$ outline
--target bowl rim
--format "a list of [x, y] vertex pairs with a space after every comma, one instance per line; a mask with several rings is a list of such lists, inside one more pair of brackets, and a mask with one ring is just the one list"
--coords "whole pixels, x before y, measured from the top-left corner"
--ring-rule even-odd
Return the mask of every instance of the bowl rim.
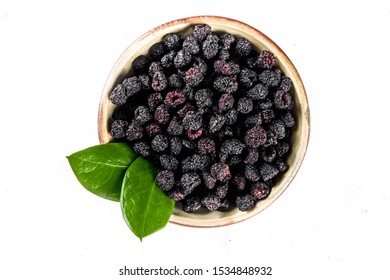
[[[291, 75], [288, 75], [293, 82], [295, 93], [295, 100], [299, 96], [300, 106], [300, 120], [299, 124], [301, 127], [300, 133], [301, 137], [293, 164], [273, 188], [272, 195], [261, 201], [257, 202], [256, 206], [251, 210], [244, 212], [235, 209], [233, 215], [227, 215], [231, 212], [221, 212], [211, 216], [207, 219], [199, 219], [200, 214], [186, 213], [176, 206], [170, 218], [169, 222], [174, 224], [192, 227], [205, 228], [225, 226], [237, 223], [248, 219], [258, 214], [275, 202], [291, 183], [297, 174], [301, 166], [307, 151], [310, 135], [310, 111], [306, 91], [301, 78], [296, 68], [292, 62], [284, 52], [276, 43], [263, 33], [257, 29], [241, 21], [227, 17], [210, 15], [201, 15], [177, 19], [161, 24], [143, 34], [130, 44], [121, 55], [112, 68], [103, 89], [100, 101], [98, 115], [98, 137], [101, 144], [109, 142], [109, 137], [107, 134], [107, 110], [109, 102], [107, 96], [119, 79], [120, 71], [123, 66], [128, 60], [128, 56], [140, 49], [138, 45], [142, 46], [142, 42], [147, 39], [154, 40], [163, 36], [176, 28], [185, 28], [197, 24], [208, 24], [212, 26], [217, 26], [222, 25], [226, 28], [234, 29], [244, 37], [253, 43], [254, 42], [246, 37], [256, 38], [256, 42], [262, 45], [266, 49], [270, 50], [277, 57], [278, 67], [284, 66], [283, 73], [287, 72]], [[244, 29], [245, 33], [241, 33]], [[198, 216], [197, 220], [194, 216]]]

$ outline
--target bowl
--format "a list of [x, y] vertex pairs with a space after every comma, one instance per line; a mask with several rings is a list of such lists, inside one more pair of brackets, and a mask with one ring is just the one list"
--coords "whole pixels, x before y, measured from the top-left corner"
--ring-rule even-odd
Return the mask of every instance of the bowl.
[[273, 53], [277, 59], [276, 65], [291, 79], [293, 84], [290, 92], [292, 93], [295, 99], [295, 116], [296, 120], [295, 129], [291, 136], [292, 144], [287, 162], [289, 166], [288, 170], [283, 174], [266, 199], [258, 201], [253, 209], [245, 212], [240, 211], [236, 208], [226, 212], [210, 211], [202, 211], [194, 213], [187, 213], [176, 206], [170, 219], [171, 223], [187, 226], [198, 227], [213, 227], [229, 225], [248, 219], [258, 214], [274, 202], [288, 187], [297, 173], [303, 161], [309, 140], [310, 128], [310, 116], [308, 102], [304, 86], [300, 77], [294, 65], [280, 47], [260, 31], [238, 20], [217, 16], [195, 16], [174, 20], [161, 25], [147, 32], [132, 43], [123, 53], [117, 61], [108, 77], [102, 93], [98, 115], [98, 133], [100, 143], [109, 143], [112, 139], [109, 133], [109, 121], [115, 107], [109, 100], [109, 94], [118, 83], [122, 82], [131, 70], [131, 63], [138, 55], [147, 54], [149, 48], [154, 44], [162, 40], [163, 36], [169, 33], [178, 32], [185, 36], [190, 33], [192, 26], [199, 24], [208, 24], [214, 32], [224, 31], [234, 35], [244, 37], [251, 42], [258, 51], [267, 49]]

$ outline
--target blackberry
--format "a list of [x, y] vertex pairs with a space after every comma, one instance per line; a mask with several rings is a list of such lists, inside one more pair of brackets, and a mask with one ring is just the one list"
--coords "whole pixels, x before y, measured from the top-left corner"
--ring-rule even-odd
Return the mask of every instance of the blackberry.
[[259, 74], [259, 81], [260, 81], [264, 84], [269, 87], [275, 87], [279, 85], [281, 78], [281, 72], [276, 69], [272, 70], [266, 69], [268, 70], [265, 70]]
[[155, 61], [150, 64], [149, 69], [148, 71], [149, 75], [153, 76], [156, 72], [160, 72], [164, 71], [163, 66], [161, 62], [157, 62]]
[[168, 92], [165, 98], [164, 102], [168, 107], [173, 108], [174, 108], [185, 103], [186, 99], [183, 93], [179, 90], [174, 90], [169, 92]]
[[251, 128], [257, 125], [257, 126], [262, 124], [262, 117], [261, 113], [256, 113], [252, 115], [247, 117], [244, 122], [246, 128]]
[[170, 68], [174, 66], [174, 59], [177, 54], [177, 52], [175, 51], [170, 51], [162, 57], [160, 61], [160, 65], [164, 68]]
[[174, 58], [173, 62], [175, 67], [179, 69], [180, 68], [182, 68], [190, 64], [192, 60], [192, 55], [188, 52], [182, 49], [183, 50], [178, 51], [175, 57]]
[[141, 87], [143, 91], [147, 91], [151, 89], [150, 84], [151, 86], [151, 83], [149, 75], [145, 74], [141, 74], [143, 75], [139, 75], [138, 78], [141, 84]]
[[261, 100], [265, 98], [268, 94], [268, 88], [264, 85], [260, 83], [259, 83], [254, 86], [254, 87], [247, 91], [246, 95], [253, 100]]
[[265, 109], [261, 111], [262, 119], [264, 123], [269, 123], [275, 118], [275, 114], [273, 109]]
[[135, 109], [134, 114], [135, 120], [138, 124], [142, 125], [151, 120], [152, 118], [152, 114], [151, 114], [149, 109], [145, 106], [139, 106]]
[[173, 189], [168, 192], [168, 197], [175, 201], [176, 202], [182, 201], [185, 197], [185, 195], [182, 190], [174, 189]]
[[276, 58], [273, 53], [267, 50], [265, 50], [261, 52], [259, 56], [260, 63], [260, 67], [266, 69], [271, 69], [274, 67], [276, 60]]
[[253, 110], [253, 103], [251, 99], [244, 97], [243, 97], [239, 99], [237, 103], [237, 111], [243, 114], [247, 114]]
[[204, 75], [202, 72], [200, 67], [198, 66], [194, 66], [185, 71], [183, 79], [185, 83], [189, 86], [194, 87], [198, 86], [204, 79]]
[[264, 147], [273, 146], [271, 145], [276, 145], [278, 142], [277, 135], [276, 137], [275, 133], [269, 130], [267, 130], [267, 139], [265, 145], [264, 143]]
[[281, 158], [277, 158], [274, 163], [277, 168], [281, 174], [282, 173], [285, 172], [288, 168], [288, 166]]
[[224, 93], [226, 94], [222, 94], [218, 101], [218, 104], [219, 108], [221, 111], [225, 111], [232, 108], [234, 104], [234, 97], [230, 94]]
[[233, 93], [237, 91], [238, 87], [238, 83], [235, 77], [233, 76], [217, 76], [214, 81], [213, 84], [214, 89], [222, 93]]
[[250, 188], [250, 192], [252, 196], [255, 200], [261, 200], [265, 198], [269, 195], [271, 190], [269, 186], [263, 182], [255, 182], [257, 183], [253, 183]]
[[110, 133], [113, 138], [116, 139], [120, 139], [125, 137], [128, 125], [128, 122], [123, 120], [116, 120], [112, 122], [111, 127]]
[[222, 199], [226, 197], [227, 195], [229, 186], [228, 183], [223, 183], [225, 184], [222, 184], [216, 187], [215, 193], [218, 197]]
[[183, 125], [186, 130], [198, 130], [202, 125], [202, 117], [200, 114], [193, 111], [188, 111], [190, 112], [187, 112], [183, 119]]
[[109, 97], [110, 101], [115, 105], [122, 105], [126, 103], [128, 96], [125, 88], [122, 84], [118, 84], [110, 94]]
[[200, 50], [200, 46], [198, 40], [195, 38], [196, 37], [191, 35], [185, 38], [182, 46], [184, 50], [193, 55], [198, 54]]
[[165, 45], [168, 50], [178, 50], [180, 47], [182, 40], [182, 38], [180, 34], [176, 33], [170, 33], [166, 35], [165, 35], [163, 39], [163, 41]]
[[225, 199], [221, 200], [219, 208], [216, 210], [223, 212], [224, 212], [228, 211], [231, 205], [230, 201], [228, 199]]
[[183, 126], [181, 120], [176, 116], [174, 116], [170, 122], [168, 126], [167, 131], [169, 134], [174, 136], [181, 135], [183, 131]]
[[203, 108], [208, 107], [212, 105], [212, 101], [213, 95], [210, 89], [204, 88], [206, 89], [201, 89], [196, 92], [194, 96], [194, 97], [196, 104], [199, 108]]
[[275, 167], [272, 165], [268, 163], [263, 163], [260, 167], [259, 169], [261, 178], [265, 181], [268, 181], [274, 178], [279, 174], [279, 170]]
[[172, 74], [168, 79], [169, 86], [174, 89], [179, 89], [183, 87], [183, 81], [181, 77], [180, 79], [180, 76], [176, 74]]
[[231, 48], [232, 44], [236, 41], [234, 36], [228, 33], [223, 33], [219, 35], [219, 39], [220, 45], [221, 45], [223, 49], [227, 50]]
[[169, 144], [167, 137], [161, 134], [157, 134], [153, 139], [151, 143], [151, 148], [156, 152], [161, 152], [167, 149]]
[[154, 60], [160, 60], [164, 54], [165, 54], [167, 50], [164, 43], [162, 42], [158, 42], [151, 46], [149, 50], [149, 56]]
[[213, 34], [209, 34], [211, 35], [207, 35], [206, 39], [203, 41], [202, 46], [203, 57], [206, 59], [211, 59], [217, 55], [218, 51], [218, 43], [219, 39], [218, 36], [217, 36]]
[[181, 169], [183, 172], [194, 171], [203, 170], [209, 166], [210, 164], [210, 159], [208, 156], [196, 154], [191, 155], [193, 156], [189, 156], [182, 160], [181, 165]]
[[213, 140], [209, 138], [203, 138], [199, 140], [197, 144], [197, 148], [200, 155], [208, 155], [215, 156], [216, 153], [215, 144], [214, 140]]
[[227, 126], [228, 125], [232, 125], [237, 121], [238, 117], [238, 113], [236, 109], [232, 108], [233, 109], [229, 109], [225, 114], [224, 117], [226, 121]]
[[290, 78], [286, 76], [283, 75], [282, 77], [278, 88], [282, 91], [286, 92], [290, 90], [292, 86], [292, 82]]
[[246, 152], [246, 155], [244, 159], [244, 163], [249, 164], [253, 164], [257, 162], [259, 158], [259, 154], [258, 149], [252, 148], [248, 148]]
[[151, 150], [149, 146], [146, 142], [136, 142], [133, 147], [134, 152], [139, 155], [143, 157], [149, 157], [151, 154]]
[[249, 88], [253, 86], [258, 80], [258, 76], [256, 72], [250, 69], [246, 68], [244, 68], [244, 70], [243, 68], [239, 74], [238, 79], [238, 80], [240, 83], [242, 85], [247, 88]]
[[179, 155], [181, 153], [182, 147], [182, 143], [180, 139], [181, 138], [175, 137], [170, 140], [170, 151], [172, 155]]
[[216, 60], [214, 63], [214, 71], [216, 74], [225, 75], [236, 75], [240, 72], [240, 68], [239, 65], [231, 61], [221, 60]]
[[218, 58], [222, 60], [227, 60], [231, 59], [231, 55], [229, 51], [230, 50], [225, 49], [221, 49], [219, 52]]
[[188, 212], [194, 212], [200, 209], [201, 207], [201, 202], [199, 197], [197, 196], [192, 196], [194, 197], [187, 198], [182, 202], [183, 206], [183, 211]]
[[128, 126], [126, 133], [126, 138], [128, 141], [132, 141], [140, 139], [143, 137], [143, 128], [137, 124], [133, 122]]
[[209, 122], [208, 127], [210, 133], [212, 134], [218, 131], [222, 128], [226, 121], [225, 117], [221, 115], [214, 115], [210, 118]]
[[192, 193], [196, 187], [200, 185], [201, 184], [201, 180], [200, 176], [197, 173], [193, 172], [189, 172], [191, 173], [186, 173], [181, 176], [180, 183], [182, 189], [185, 196], [186, 196]]
[[166, 77], [162, 71], [158, 71], [153, 74], [151, 85], [151, 88], [156, 91], [159, 92], [163, 91], [167, 87], [168, 83], [168, 81]]
[[156, 176], [156, 182], [159, 187], [164, 191], [168, 191], [171, 190], [174, 185], [175, 180], [173, 172], [168, 170], [161, 170]]
[[245, 164], [245, 178], [249, 180], [250, 181], [255, 182], [260, 180], [260, 176], [259, 171], [255, 166], [251, 164], [247, 164], [246, 166]]
[[154, 118], [159, 124], [166, 124], [169, 120], [170, 116], [168, 107], [164, 104], [162, 104], [158, 106], [155, 111]]
[[252, 45], [247, 39], [243, 38], [239, 38], [236, 40], [235, 51], [239, 57], [245, 57], [249, 55], [251, 53], [252, 49]]
[[277, 156], [282, 157], [285, 155], [286, 155], [290, 148], [290, 145], [286, 142], [279, 142], [275, 147], [277, 154]]
[[168, 154], [164, 154], [159, 157], [160, 164], [162, 168], [167, 170], [176, 171], [178, 167], [178, 160], [174, 157], [173, 156]]
[[237, 139], [228, 139], [223, 142], [221, 146], [221, 153], [223, 153], [229, 155], [240, 155], [245, 147], [245, 144], [239, 140]]
[[245, 142], [248, 146], [253, 148], [257, 148], [260, 146], [265, 144], [267, 139], [267, 134], [263, 127], [261, 126], [254, 126], [253, 128], [249, 129], [246, 133], [245, 138]]
[[273, 105], [272, 101], [268, 98], [267, 98], [263, 100], [260, 100], [257, 105], [258, 109], [261, 110], [270, 109], [274, 106]]
[[201, 201], [205, 208], [211, 211], [215, 211], [216, 210], [220, 207], [221, 203], [221, 198], [219, 197], [215, 194], [209, 193], [210, 194], [206, 194]]
[[203, 128], [200, 128], [196, 130], [187, 130], [186, 134], [189, 139], [193, 140], [199, 138], [201, 136], [203, 132]]
[[209, 25], [205, 24], [197, 24], [199, 25], [195, 25], [193, 31], [193, 35], [197, 40], [201, 42], [205, 40], [207, 36], [211, 34], [212, 32], [211, 28]]
[[215, 178], [219, 181], [223, 183], [228, 181], [231, 179], [231, 175], [230, 170], [228, 165], [223, 163], [216, 163], [212, 165], [210, 172], [211, 176]]
[[294, 104], [293, 98], [289, 92], [279, 91], [277, 91], [274, 95], [274, 99], [275, 107], [278, 109], [285, 109], [290, 110], [293, 108]]
[[247, 195], [237, 196], [235, 201], [236, 205], [240, 211], [247, 211], [253, 209], [255, 205], [255, 202], [253, 198], [250, 194], [245, 194]]
[[285, 138], [286, 134], [286, 130], [284, 124], [281, 120], [273, 120], [269, 126], [269, 130], [272, 132], [273, 132], [277, 139], [281, 139]]
[[274, 147], [272, 146], [268, 146], [270, 147], [263, 148], [261, 152], [261, 156], [263, 161], [265, 162], [272, 163], [275, 159], [277, 155], [277, 153]]
[[156, 135], [161, 133], [161, 128], [157, 123], [151, 122], [153, 123], [149, 123], [145, 128], [145, 130], [148, 136], [151, 137], [155, 136]]
[[132, 68], [136, 74], [146, 73], [149, 67], [150, 62], [148, 58], [144, 55], [140, 55], [133, 60], [132, 64]]
[[148, 106], [151, 111], [154, 111], [158, 105], [162, 102], [162, 97], [161, 93], [156, 92], [158, 93], [153, 93], [148, 96], [148, 101], [147, 99]]
[[244, 190], [246, 185], [246, 181], [245, 177], [239, 174], [237, 175], [236, 175], [232, 181], [232, 184], [235, 186], [236, 190], [240, 192]]
[[209, 172], [203, 172], [202, 174], [202, 178], [205, 185], [208, 189], [213, 189], [215, 187], [216, 183], [216, 178], [212, 177]]
[[282, 114], [281, 118], [285, 126], [289, 128], [293, 127], [295, 124], [295, 119], [292, 113], [288, 111], [286, 113]]

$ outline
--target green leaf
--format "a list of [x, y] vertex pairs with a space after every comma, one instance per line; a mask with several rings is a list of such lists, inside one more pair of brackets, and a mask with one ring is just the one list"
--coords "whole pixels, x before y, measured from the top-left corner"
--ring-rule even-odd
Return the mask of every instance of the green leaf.
[[120, 195], [124, 176], [128, 167], [137, 157], [137, 156], [129, 146], [125, 143], [109, 143], [105, 144], [94, 146], [75, 153], [67, 157], [70, 165], [75, 175], [81, 184], [89, 191], [101, 197], [115, 201], [120, 201]]
[[165, 227], [172, 213], [175, 204], [157, 185], [155, 180], [158, 170], [148, 161], [141, 157], [138, 157], [130, 166], [126, 172], [122, 187], [121, 200], [120, 199], [123, 216], [126, 222], [134, 234], [141, 239]]

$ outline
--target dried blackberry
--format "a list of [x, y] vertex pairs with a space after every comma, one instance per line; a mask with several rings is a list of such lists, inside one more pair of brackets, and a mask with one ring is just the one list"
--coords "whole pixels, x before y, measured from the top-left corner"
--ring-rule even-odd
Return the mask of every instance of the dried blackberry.
[[190, 68], [184, 73], [183, 79], [185, 83], [189, 86], [194, 87], [198, 86], [204, 79], [204, 75], [202, 72], [200, 67], [198, 66], [194, 66]]
[[123, 120], [116, 120], [112, 122], [111, 127], [110, 133], [113, 138], [116, 139], [120, 139], [125, 137], [128, 125], [128, 122]]
[[290, 111], [287, 111], [287, 112], [281, 115], [281, 118], [284, 124], [287, 128], [290, 128], [294, 126], [295, 124], [295, 119], [293, 115]]
[[177, 159], [171, 155], [167, 154], [164, 154], [159, 157], [160, 164], [162, 168], [167, 170], [176, 171], [179, 163]]
[[126, 133], [126, 138], [128, 141], [132, 141], [140, 139], [143, 137], [143, 128], [137, 124], [133, 122], [128, 127]]
[[260, 166], [260, 170], [259, 168], [261, 178], [265, 181], [268, 181], [274, 178], [279, 174], [279, 170], [275, 167], [272, 165], [268, 163], [264, 163]]
[[289, 92], [279, 91], [277, 91], [274, 95], [274, 99], [275, 107], [278, 109], [285, 109], [290, 110], [293, 108], [294, 104], [293, 98]]
[[192, 193], [196, 187], [200, 185], [201, 184], [201, 180], [200, 176], [197, 173], [193, 172], [189, 172], [191, 173], [187, 173], [183, 174], [180, 180], [180, 184], [183, 191], [184, 195], [188, 195]]
[[193, 55], [198, 54], [200, 50], [200, 46], [198, 40], [195, 38], [196, 37], [191, 35], [185, 38], [182, 46], [184, 50]]
[[151, 122], [153, 123], [149, 123], [145, 128], [145, 130], [148, 136], [152, 138], [154, 136], [161, 133], [161, 128], [157, 123]]
[[236, 109], [232, 108], [233, 109], [230, 109], [225, 113], [224, 117], [226, 121], [224, 122], [228, 125], [232, 125], [237, 121], [238, 117], [238, 113]]
[[261, 100], [265, 98], [268, 94], [268, 88], [264, 85], [260, 83], [259, 83], [254, 86], [254, 87], [247, 91], [246, 95], [253, 100]]
[[151, 88], [156, 91], [159, 92], [163, 91], [167, 87], [168, 83], [168, 81], [166, 77], [162, 71], [158, 71], [153, 74], [151, 85]]
[[139, 75], [138, 78], [141, 84], [141, 90], [146, 91], [150, 90], [151, 88], [151, 81], [149, 75], [145, 74], [141, 74], [143, 75]]
[[201, 42], [205, 40], [207, 36], [211, 34], [212, 32], [211, 28], [209, 25], [205, 24], [197, 24], [199, 25], [195, 25], [193, 31], [193, 35], [197, 40]]
[[226, 94], [222, 94], [218, 101], [218, 106], [221, 111], [225, 111], [232, 108], [234, 104], [234, 98], [232, 94], [230, 94], [224, 93]]
[[151, 46], [149, 50], [149, 56], [154, 60], [160, 60], [164, 54], [165, 54], [167, 50], [164, 43], [162, 42], [158, 42]]
[[140, 55], [133, 60], [132, 64], [132, 68], [136, 74], [146, 73], [149, 67], [150, 62], [148, 58], [144, 55]]
[[238, 83], [235, 77], [233, 76], [217, 76], [214, 81], [213, 84], [214, 89], [222, 93], [233, 93], [237, 91], [238, 87]]
[[170, 116], [168, 107], [164, 104], [160, 104], [156, 109], [154, 115], [154, 119], [160, 124], [166, 124], [169, 120]]
[[252, 45], [247, 39], [243, 38], [239, 38], [236, 40], [235, 51], [239, 57], [245, 57], [249, 55], [251, 53], [252, 49]]
[[177, 189], [173, 189], [168, 192], [168, 197], [176, 202], [182, 201], [185, 197], [185, 195], [182, 190]]
[[185, 103], [186, 99], [185, 95], [179, 90], [174, 90], [169, 92], [168, 92], [165, 98], [164, 102], [168, 107], [173, 108], [174, 108]]
[[259, 56], [260, 58], [260, 67], [266, 69], [271, 69], [273, 68], [275, 64], [276, 58], [273, 53], [267, 50], [265, 50], [261, 52]]
[[170, 33], [166, 35], [165, 35], [163, 39], [165, 46], [168, 50], [176, 50], [180, 49], [182, 38], [180, 34], [176, 33]]
[[170, 151], [172, 155], [179, 155], [181, 153], [182, 147], [182, 143], [180, 139], [181, 138], [175, 137], [170, 140]]
[[214, 65], [214, 71], [216, 74], [223, 75], [237, 75], [240, 71], [240, 66], [237, 64], [231, 61], [221, 60], [221, 59], [215, 61], [213, 67]]
[[228, 192], [229, 187], [228, 183], [223, 183], [225, 184], [222, 184], [216, 187], [215, 193], [218, 197], [222, 199], [226, 197]]
[[237, 175], [236, 175], [232, 181], [232, 184], [235, 186], [236, 190], [240, 192], [244, 190], [246, 185], [246, 181], [245, 177], [239, 174]]
[[111, 93], [110, 92], [109, 98], [112, 103], [116, 105], [122, 105], [126, 103], [128, 96], [128, 95], [125, 88], [122, 84], [118, 84]]
[[158, 61], [155, 61], [150, 64], [149, 69], [148, 71], [149, 75], [153, 76], [156, 72], [163, 72], [164, 70], [162, 63]]
[[247, 164], [246, 166], [245, 164], [245, 178], [249, 180], [249, 181], [256, 182], [256, 181], [260, 180], [260, 176], [258, 168], [255, 166], [251, 164]]
[[244, 97], [243, 97], [239, 99], [237, 103], [237, 111], [243, 114], [247, 114], [253, 110], [253, 103], [251, 99]]
[[258, 74], [254, 71], [250, 69], [246, 68], [243, 68], [239, 74], [238, 79], [241, 85], [242, 85], [247, 88], [249, 88], [253, 86], [258, 80]]
[[223, 142], [221, 146], [221, 153], [223, 153], [227, 155], [240, 155], [245, 147], [245, 144], [239, 140], [237, 139], [228, 139]]
[[200, 155], [208, 155], [215, 156], [216, 152], [216, 148], [214, 140], [213, 140], [209, 138], [203, 138], [199, 140], [197, 144], [197, 148]]
[[246, 154], [244, 159], [244, 163], [249, 164], [253, 164], [257, 162], [259, 158], [259, 154], [258, 149], [252, 148], [248, 148], [246, 152]]
[[202, 45], [202, 49], [203, 57], [206, 59], [211, 59], [217, 55], [219, 49], [218, 47], [218, 43], [219, 39], [218, 36], [211, 34], [209, 36], [208, 34], [206, 38], [203, 42]]
[[285, 172], [288, 168], [288, 166], [281, 158], [277, 158], [274, 163], [275, 165], [279, 171], [281, 173]]
[[182, 78], [178, 75], [176, 74], [172, 74], [168, 79], [169, 86], [174, 89], [181, 89], [183, 86], [183, 82]]
[[210, 159], [208, 156], [196, 154], [191, 155], [193, 156], [189, 156], [182, 160], [181, 164], [181, 168], [182, 172], [195, 171], [200, 171], [206, 169], [210, 164]]
[[188, 212], [194, 212], [200, 209], [201, 207], [201, 202], [199, 197], [197, 196], [193, 196], [195, 197], [191, 197], [187, 198], [182, 202], [183, 206], [183, 211]]
[[186, 50], [182, 49], [183, 50], [178, 51], [173, 61], [175, 67], [178, 68], [182, 68], [189, 65], [191, 63], [192, 59], [192, 55], [188, 52]]
[[289, 143], [281, 141], [282, 142], [277, 143], [277, 145], [275, 147], [277, 154], [277, 156], [282, 157], [287, 154], [288, 150], [289, 152], [290, 147]]
[[245, 126], [245, 127], [250, 128], [255, 127], [253, 126], [258, 126], [262, 124], [262, 117], [261, 113], [256, 113], [252, 115], [251, 115], [246, 118], [244, 122]]
[[159, 187], [164, 191], [168, 191], [171, 190], [174, 185], [175, 179], [174, 174], [172, 171], [166, 170], [161, 170], [156, 176], [156, 182]]
[[151, 150], [149, 146], [146, 142], [136, 142], [133, 147], [134, 152], [139, 155], [145, 157], [149, 157], [151, 154]]
[[194, 96], [194, 97], [196, 104], [199, 108], [203, 108], [211, 106], [212, 104], [213, 93], [209, 89], [205, 88], [206, 89], [201, 89], [196, 92]]
[[286, 130], [284, 124], [281, 120], [273, 120], [269, 126], [269, 130], [272, 132], [273, 132], [277, 139], [281, 139], [285, 138], [286, 134]]
[[265, 70], [259, 74], [259, 81], [260, 81], [264, 84], [269, 87], [275, 87], [279, 85], [281, 78], [281, 74], [280, 69], [278, 72], [278, 69], [271, 70], [267, 69], [268, 70]]
[[220, 49], [218, 56], [218, 59], [225, 60], [230, 60], [232, 56], [231, 55], [229, 51], [230, 50], [224, 49]]
[[221, 203], [221, 198], [219, 197], [215, 194], [209, 193], [210, 194], [206, 194], [201, 201], [205, 208], [211, 211], [215, 211], [216, 210], [220, 207]]
[[292, 82], [290, 78], [286, 76], [283, 75], [282, 77], [278, 88], [282, 91], [286, 92], [290, 90], [292, 86]]
[[235, 202], [238, 209], [242, 211], [246, 211], [250, 210], [254, 208], [255, 204], [253, 197], [249, 194], [246, 195], [238, 196], [237, 195]]
[[265, 198], [269, 195], [271, 190], [269, 186], [263, 182], [255, 182], [257, 183], [253, 183], [250, 188], [250, 192], [252, 196], [255, 200], [261, 200]]
[[151, 148], [156, 152], [161, 152], [167, 149], [169, 144], [167, 137], [161, 134], [159, 134], [155, 136], [151, 142]]
[[265, 144], [267, 139], [267, 134], [263, 127], [261, 126], [254, 126], [253, 128], [249, 129], [246, 133], [245, 138], [245, 142], [248, 146], [253, 148], [257, 148], [260, 146]]
[[152, 115], [149, 109], [145, 106], [139, 106], [135, 109], [134, 114], [135, 120], [138, 124], [142, 125], [151, 120], [152, 119]]
[[170, 68], [174, 66], [174, 58], [176, 57], [177, 53], [177, 52], [172, 50], [163, 56], [160, 61], [160, 65], [164, 68]]
[[228, 165], [223, 163], [216, 163], [211, 166], [210, 175], [215, 178], [219, 181], [223, 183], [228, 181], [231, 179], [231, 175], [230, 170]]
[[167, 133], [168, 131], [169, 135], [176, 136], [181, 135], [183, 132], [183, 126], [181, 120], [176, 116], [174, 116], [170, 122], [167, 128]]
[[187, 137], [192, 140], [194, 140], [200, 137], [201, 135], [202, 137], [203, 132], [203, 128], [200, 128], [196, 130], [187, 130], [186, 133]]
[[235, 38], [232, 34], [226, 33], [221, 33], [219, 36], [219, 42], [223, 49], [228, 50], [230, 49], [233, 43], [235, 43], [236, 39]]
[[210, 173], [206, 172], [203, 172], [202, 174], [202, 178], [205, 185], [208, 189], [213, 189], [215, 187], [216, 183], [216, 178], [212, 177]]
[[186, 130], [198, 130], [202, 125], [202, 117], [200, 114], [193, 111], [188, 111], [190, 112], [187, 112], [183, 119], [183, 125]]
[[208, 127], [209, 132], [212, 134], [218, 131], [222, 128], [226, 121], [225, 117], [221, 115], [214, 115], [210, 118], [209, 122]]

